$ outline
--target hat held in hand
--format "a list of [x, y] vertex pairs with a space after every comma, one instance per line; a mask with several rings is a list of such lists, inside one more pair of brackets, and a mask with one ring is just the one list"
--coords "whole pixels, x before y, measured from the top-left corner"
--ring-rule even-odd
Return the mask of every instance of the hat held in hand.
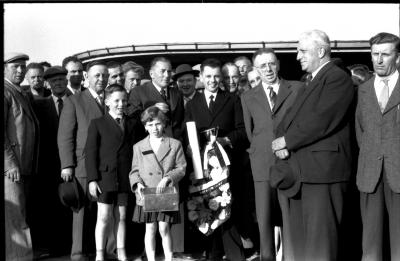
[[58, 188], [59, 196], [60, 199], [63, 205], [71, 209], [72, 211], [77, 212], [83, 207], [84, 203], [84, 193], [82, 188], [75, 176], [74, 178], [73, 176], [72, 181], [60, 183]]

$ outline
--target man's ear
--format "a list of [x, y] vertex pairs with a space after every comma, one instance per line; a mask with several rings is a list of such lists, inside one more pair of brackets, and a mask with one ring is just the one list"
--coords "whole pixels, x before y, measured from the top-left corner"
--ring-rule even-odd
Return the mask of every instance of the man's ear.
[[318, 50], [318, 54], [319, 58], [321, 58], [325, 57], [326, 53], [326, 52], [325, 48], [321, 47], [319, 47]]

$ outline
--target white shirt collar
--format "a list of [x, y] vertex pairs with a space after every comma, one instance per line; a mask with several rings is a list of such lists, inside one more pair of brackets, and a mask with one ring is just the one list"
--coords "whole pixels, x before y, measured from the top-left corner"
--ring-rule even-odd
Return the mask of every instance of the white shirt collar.
[[[53, 100], [55, 103], [56, 105], [58, 102], [59, 97], [56, 96], [52, 94], [53, 95], [51, 95]], [[60, 98], [64, 101], [65, 101], [65, 100], [67, 97], [68, 96], [64, 95]]]
[[208, 105], [210, 98], [210, 96], [212, 95], [214, 96], [214, 100], [215, 102], [218, 92], [217, 90], [215, 93], [213, 93], [211, 92], [206, 89], [204, 89], [204, 94]]
[[311, 73], [312, 75], [312, 79], [314, 79], [317, 74], [324, 66], [330, 62], [331, 61], [328, 61], [318, 67], [315, 71]]
[[395, 70], [395, 72], [389, 76], [384, 78], [379, 76], [376, 74], [375, 73], [374, 87], [377, 97], [379, 98], [381, 91], [384, 86], [384, 84], [383, 80], [386, 79], [388, 80], [389, 94], [389, 98], [392, 93], [395, 87], [399, 77], [399, 73], [398, 70]]
[[268, 84], [264, 82], [262, 82], [262, 84], [263, 88], [267, 95], [269, 94], [268, 86], [272, 86], [273, 90], [277, 95], [279, 91], [280, 81], [281, 80], [277, 80], [274, 84]]

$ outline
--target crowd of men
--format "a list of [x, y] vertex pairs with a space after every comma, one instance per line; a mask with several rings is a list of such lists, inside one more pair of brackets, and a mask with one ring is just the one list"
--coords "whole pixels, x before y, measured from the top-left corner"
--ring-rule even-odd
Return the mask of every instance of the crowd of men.
[[[69, 254], [72, 260], [89, 260], [94, 252], [95, 205], [88, 195], [84, 148], [90, 121], [108, 112], [104, 104], [104, 90], [109, 85], [117, 84], [125, 87], [129, 95], [126, 117], [138, 117], [147, 107], [164, 102], [170, 122], [165, 134], [180, 140], [187, 149], [185, 122], [194, 121], [199, 132], [214, 127], [219, 128], [217, 141], [224, 147], [231, 161], [229, 181], [233, 199], [231, 218], [209, 236], [205, 236], [188, 220], [185, 200], [192, 170], [190, 148], [187, 152], [188, 171], [180, 186], [180, 203], [181, 223], [171, 226], [174, 256], [185, 259], [242, 261], [257, 256], [261, 261], [278, 260], [278, 251], [282, 260], [294, 261], [347, 260], [400, 260], [400, 82], [399, 75], [400, 53], [400, 38], [390, 33], [379, 33], [370, 39], [373, 73], [366, 65], [358, 64], [347, 67], [332, 57], [329, 37], [323, 31], [311, 30], [300, 35], [296, 57], [305, 75], [298, 81], [284, 79], [279, 75], [280, 61], [273, 49], [264, 48], [255, 51], [250, 59], [243, 55], [223, 65], [215, 58], [205, 59], [199, 67], [181, 63], [173, 69], [170, 59], [158, 56], [152, 60], [149, 72], [150, 80], [145, 80], [145, 68], [131, 60], [125, 63], [97, 61], [88, 63], [84, 71], [82, 62], [74, 56], [65, 58], [59, 66], [33, 62], [27, 65], [28, 55], [21, 53], [5, 53], [4, 58], [4, 158], [6, 261], [30, 260]], [[143, 253], [143, 227], [130, 223], [134, 201], [132, 193], [127, 213], [127, 245], [129, 253]], [[80, 205], [68, 208], [60, 195], [59, 185], [76, 180], [84, 196]], [[109, 232], [106, 246], [107, 258], [116, 259], [116, 236]], [[28, 85], [21, 85], [25, 78]]]

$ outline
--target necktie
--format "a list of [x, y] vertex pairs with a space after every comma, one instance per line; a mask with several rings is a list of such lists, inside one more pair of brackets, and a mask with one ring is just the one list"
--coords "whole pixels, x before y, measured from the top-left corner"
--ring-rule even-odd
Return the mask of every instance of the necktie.
[[381, 81], [384, 83], [384, 86], [381, 91], [379, 98], [379, 103], [382, 114], [383, 113], [389, 99], [389, 91], [388, 80], [386, 79]]
[[167, 102], [167, 97], [165, 89], [166, 88], [162, 88], [160, 92], [161, 95], [165, 102], [166, 100]]
[[101, 107], [105, 106], [104, 105], [103, 102], [103, 98], [101, 96], [97, 96], [96, 100]]
[[274, 91], [272, 86], [268, 86], [268, 88], [267, 88], [269, 91], [269, 96], [271, 104], [272, 109], [273, 111], [274, 105], [275, 105], [277, 96], [275, 92]]
[[57, 103], [58, 107], [58, 115], [60, 118], [61, 114], [63, 107], [63, 102], [62, 98], [58, 98], [57, 101], [58, 105]]
[[311, 73], [307, 75], [306, 78], [305, 85], [308, 86], [312, 80], [312, 78], [313, 78]]
[[116, 120], [118, 124], [122, 131], [124, 131], [123, 120], [120, 118], [116, 118]]
[[210, 112], [213, 112], [215, 104], [214, 97], [213, 95], [210, 95], [209, 100], [210, 98], [209, 104], [209, 108]]

